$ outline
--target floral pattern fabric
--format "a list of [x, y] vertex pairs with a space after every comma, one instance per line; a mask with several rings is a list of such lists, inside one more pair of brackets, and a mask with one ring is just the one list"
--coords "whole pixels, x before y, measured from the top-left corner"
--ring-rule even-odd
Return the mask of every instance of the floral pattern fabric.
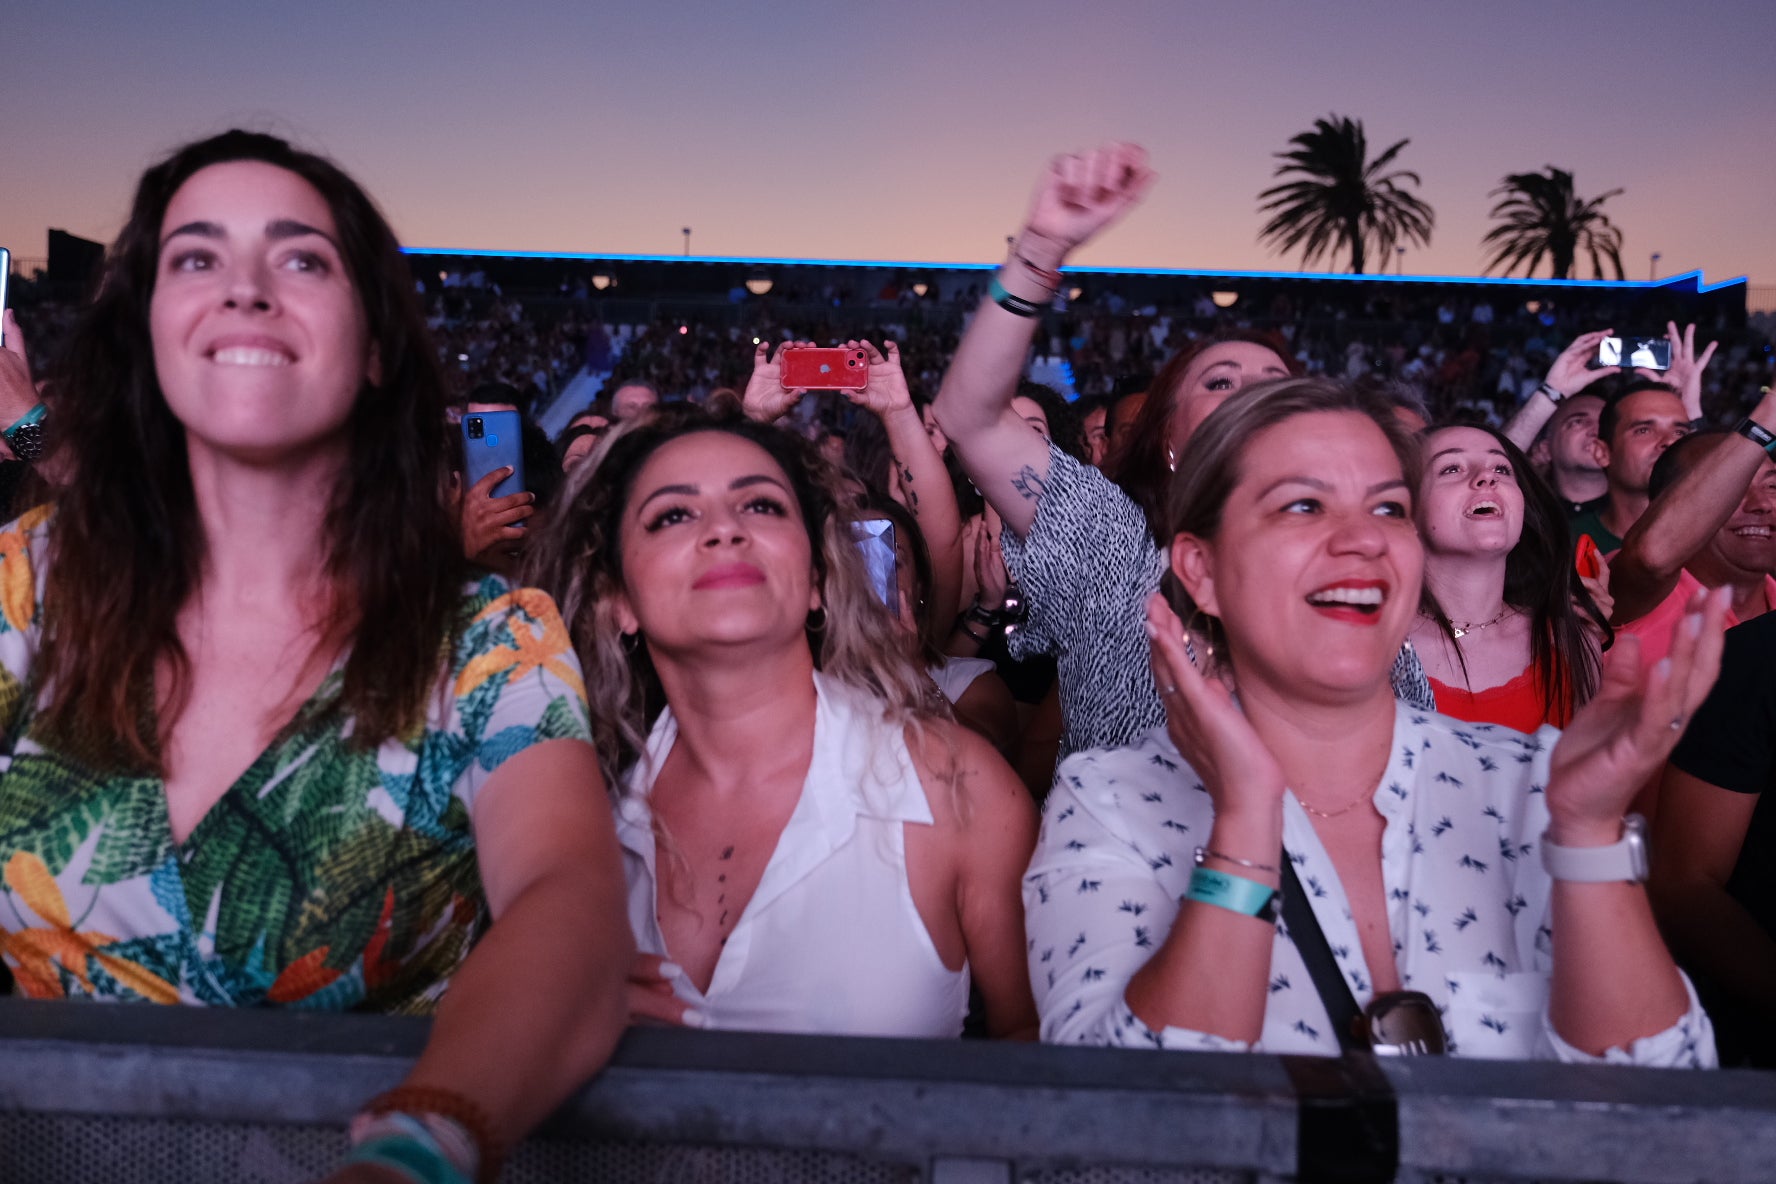
[[[1545, 727], [1531, 735], [1417, 711], [1397, 700], [1393, 753], [1372, 800], [1385, 821], [1380, 855], [1395, 962], [1403, 988], [1427, 993], [1440, 1011], [1452, 1055], [1709, 1068], [1716, 1060], [1711, 1025], [1691, 989], [1689, 1011], [1670, 1028], [1594, 1058], [1562, 1041], [1546, 1015], [1552, 959], [1552, 881], [1542, 867], [1538, 845], [1549, 820], [1543, 795], [1556, 729]], [[1025, 885], [1029, 967], [1045, 1042], [1237, 1051], [1248, 1046], [1206, 1032], [1148, 1028], [1125, 1003], [1126, 986], [1169, 934], [1194, 867], [1195, 849], [1208, 844], [1214, 816], [1210, 797], [1161, 727], [1121, 750], [1077, 754], [1063, 763], [1046, 805], [1041, 837]], [[1360, 1007], [1373, 998], [1373, 981], [1343, 886], [1305, 811], [1290, 792], [1284, 799], [1284, 846], [1337, 963]], [[1340, 1050], [1325, 1007], [1284, 924], [1276, 926], [1260, 1049], [1265, 1052], [1337, 1055]]]
[[583, 682], [562, 619], [547, 594], [487, 577], [465, 589], [464, 628], [421, 728], [369, 750], [351, 745], [351, 720], [337, 707], [343, 668], [338, 666], [181, 844], [173, 840], [159, 778], [95, 773], [79, 753], [46, 746], [35, 732], [31, 660], [37, 641], [47, 516], [39, 510], [0, 532], [0, 951], [22, 995], [175, 1003], [423, 1013], [429, 1011], [487, 920], [469, 821], [476, 794], [492, 772], [522, 749], [551, 738], [590, 738]]

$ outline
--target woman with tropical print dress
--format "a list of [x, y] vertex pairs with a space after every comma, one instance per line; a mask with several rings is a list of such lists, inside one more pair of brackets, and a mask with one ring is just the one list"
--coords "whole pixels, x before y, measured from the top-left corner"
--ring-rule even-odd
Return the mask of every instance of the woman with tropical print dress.
[[62, 484], [54, 500], [0, 531], [0, 952], [25, 996], [437, 1014], [433, 1037], [403, 1087], [366, 1108], [347, 1179], [390, 1179], [384, 1169], [430, 1161], [426, 1178], [490, 1176], [501, 1151], [603, 1063], [621, 1030], [632, 941], [623, 919], [623, 883], [576, 656], [551, 598], [463, 568], [449, 501], [445, 392], [394, 236], [367, 196], [333, 165], [268, 136], [233, 131], [186, 147], [148, 171], [53, 387], [46, 460]]

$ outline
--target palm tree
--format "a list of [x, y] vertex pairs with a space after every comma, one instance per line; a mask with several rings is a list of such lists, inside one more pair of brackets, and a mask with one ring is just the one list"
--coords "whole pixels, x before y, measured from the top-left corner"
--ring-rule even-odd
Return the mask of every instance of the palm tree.
[[1572, 173], [1550, 166], [1542, 173], [1509, 174], [1489, 196], [1506, 195], [1491, 211], [1490, 217], [1504, 220], [1484, 237], [1481, 245], [1492, 249], [1484, 270], [1502, 267], [1506, 275], [1522, 263], [1525, 276], [1530, 276], [1545, 254], [1550, 258], [1552, 279], [1570, 279], [1576, 257], [1582, 252], [1589, 254], [1596, 279], [1605, 279], [1603, 265], [1606, 260], [1612, 265], [1617, 281], [1625, 278], [1620, 257], [1622, 234], [1599, 208], [1610, 198], [1624, 192], [1620, 187], [1583, 201], [1574, 194]]
[[1316, 121], [1313, 129], [1293, 137], [1290, 150], [1274, 154], [1282, 161], [1274, 176], [1295, 178], [1260, 193], [1260, 211], [1275, 214], [1258, 235], [1286, 253], [1302, 245], [1304, 265], [1348, 248], [1352, 273], [1362, 274], [1371, 250], [1385, 263], [1401, 239], [1428, 246], [1434, 221], [1432, 207], [1400, 187], [1405, 180], [1419, 186], [1420, 176], [1409, 170], [1385, 171], [1410, 140], [1402, 139], [1370, 161], [1362, 122], [1335, 115]]

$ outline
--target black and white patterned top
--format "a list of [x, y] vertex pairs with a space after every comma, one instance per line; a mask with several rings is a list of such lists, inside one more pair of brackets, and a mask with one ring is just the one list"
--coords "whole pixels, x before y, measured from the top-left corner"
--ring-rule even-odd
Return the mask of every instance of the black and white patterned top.
[[[1557, 731], [1546, 726], [1532, 736], [1421, 712], [1398, 702], [1393, 753], [1373, 799], [1384, 820], [1382, 869], [1397, 968], [1403, 987], [1427, 993], [1442, 1013], [1450, 1053], [1469, 1057], [1550, 1059], [1673, 1067], [1711, 1067], [1717, 1060], [1709, 1021], [1691, 988], [1689, 1010], [1673, 1027], [1597, 1058], [1568, 1045], [1555, 1032], [1546, 1014], [1552, 955], [1552, 882], [1542, 867], [1537, 843], [1549, 820], [1542, 792]], [[1077, 754], [1063, 763], [1045, 809], [1041, 838], [1024, 886], [1030, 972], [1045, 1042], [1139, 1047], [1338, 1055], [1336, 1035], [1300, 955], [1281, 924], [1274, 939], [1263, 1033], [1254, 1046], [1179, 1027], [1153, 1031], [1132, 1013], [1124, 998], [1127, 983], [1167, 937], [1187, 888], [1197, 847], [1208, 842], [1213, 816], [1210, 798], [1161, 727], [1123, 750]], [[1284, 802], [1284, 843], [1322, 929], [1360, 1007], [1373, 997], [1371, 979], [1347, 898], [1306, 812], [1290, 793]]]
[[[1053, 653], [1057, 660], [1063, 723], [1060, 754], [1119, 747], [1165, 722], [1165, 712], [1153, 682], [1145, 626], [1147, 599], [1158, 590], [1167, 565], [1139, 507], [1102, 473], [1049, 444], [1049, 474], [1040, 483], [1036, 516], [1028, 535], [1021, 539], [1008, 529], [1000, 534], [1007, 570], [1025, 594], [1028, 622], [1007, 637], [1008, 648], [1015, 659]], [[1395, 662], [1391, 678], [1396, 696], [1421, 711], [1435, 710], [1434, 696], [1418, 658], [1408, 644]]]

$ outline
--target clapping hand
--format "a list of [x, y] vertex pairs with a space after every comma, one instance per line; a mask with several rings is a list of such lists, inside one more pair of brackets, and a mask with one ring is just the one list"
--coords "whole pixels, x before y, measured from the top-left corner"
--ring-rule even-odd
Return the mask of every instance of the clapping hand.
[[780, 344], [774, 356], [767, 342], [761, 340], [755, 350], [754, 367], [743, 397], [744, 412], [748, 419], [764, 423], [774, 422], [791, 411], [806, 392], [806, 388], [787, 389], [782, 385], [781, 354], [785, 349], [811, 347], [813, 342], [793, 341]]
[[1546, 794], [1552, 841], [1563, 846], [1608, 845], [1621, 838], [1621, 820], [1638, 788], [1664, 763], [1690, 718], [1711, 689], [1719, 670], [1730, 588], [1698, 591], [1690, 600], [1668, 658], [1643, 670], [1637, 637], [1620, 633], [1605, 660], [1602, 683], [1596, 695], [1576, 713], [1554, 748]]
[[1162, 594], [1156, 592], [1147, 602], [1147, 625], [1155, 683], [1166, 710], [1168, 735], [1200, 779], [1213, 800], [1217, 821], [1244, 815], [1272, 814], [1279, 809], [1286, 784], [1280, 767], [1221, 681], [1198, 672], [1186, 651], [1182, 625]]

